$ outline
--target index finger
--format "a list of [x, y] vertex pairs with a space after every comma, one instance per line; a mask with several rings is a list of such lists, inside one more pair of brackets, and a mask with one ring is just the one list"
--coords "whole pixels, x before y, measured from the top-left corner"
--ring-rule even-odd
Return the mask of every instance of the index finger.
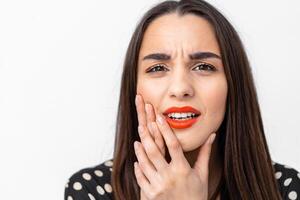
[[145, 111], [144, 102], [141, 95], [137, 94], [136, 95], [135, 102], [137, 111], [138, 121], [140, 125], [147, 126], [147, 122], [146, 115]]
[[187, 164], [187, 162], [184, 155], [183, 150], [180, 143], [177, 138], [174, 134], [172, 130], [169, 126], [167, 122], [161, 114], [157, 114], [157, 118], [156, 116], [158, 127], [165, 141], [169, 151], [171, 158], [175, 160], [176, 161], [183, 161], [184, 164]]

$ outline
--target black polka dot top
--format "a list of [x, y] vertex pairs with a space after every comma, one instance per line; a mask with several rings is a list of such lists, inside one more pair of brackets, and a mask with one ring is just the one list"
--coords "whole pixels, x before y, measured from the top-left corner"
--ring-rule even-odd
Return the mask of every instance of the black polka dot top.
[[[65, 185], [65, 189], [64, 198], [66, 200], [113, 200], [113, 190], [111, 184], [111, 175], [113, 162], [112, 158], [96, 166], [82, 169], [83, 170], [78, 171], [71, 176]], [[300, 200], [300, 173], [293, 168], [282, 164], [273, 162], [274, 168], [275, 170], [274, 174], [276, 178], [280, 188], [280, 192], [284, 200]]]

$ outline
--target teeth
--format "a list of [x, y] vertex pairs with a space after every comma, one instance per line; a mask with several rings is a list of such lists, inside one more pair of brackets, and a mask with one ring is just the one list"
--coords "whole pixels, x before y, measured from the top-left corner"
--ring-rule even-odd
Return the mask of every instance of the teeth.
[[191, 118], [196, 116], [196, 114], [194, 113], [189, 112], [187, 113], [170, 113], [169, 112], [168, 117], [178, 119], [187, 118]]

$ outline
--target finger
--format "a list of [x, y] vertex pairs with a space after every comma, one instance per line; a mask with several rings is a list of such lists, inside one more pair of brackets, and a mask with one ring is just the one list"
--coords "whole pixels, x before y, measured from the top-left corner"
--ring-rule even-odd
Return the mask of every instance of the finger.
[[147, 192], [149, 193], [151, 189], [151, 185], [145, 176], [138, 163], [139, 162], [135, 162], [134, 165], [134, 170], [135, 176], [137, 180], [137, 182], [143, 193], [144, 195], [146, 191]]
[[155, 113], [153, 106], [150, 104], [146, 103], [145, 107], [146, 111], [147, 121], [147, 125], [150, 132], [154, 141], [158, 147], [163, 156], [165, 155], [165, 153], [164, 148], [165, 150], [163, 138], [159, 131], [157, 131], [157, 127], [156, 126], [151, 123], [155, 123], [156, 120]]
[[142, 171], [149, 181], [151, 184], [151, 182], [153, 179], [153, 175], [155, 174], [156, 170], [153, 165], [149, 160], [147, 156], [143, 147], [140, 142], [136, 141], [135, 140], [134, 145], [135, 153], [138, 161], [140, 165]]
[[209, 164], [210, 156], [211, 152], [212, 144], [216, 136], [216, 133], [214, 133], [210, 135], [202, 147], [201, 147], [197, 157], [197, 159], [195, 163], [193, 168], [199, 173], [199, 175], [203, 176], [207, 178], [208, 178], [209, 172]]
[[161, 153], [157, 146], [151, 137], [150, 134], [147, 129], [143, 126], [139, 126], [138, 131], [139, 129], [139, 133], [142, 143], [142, 148], [140, 149], [143, 149], [145, 153], [145, 157], [151, 161], [148, 162], [151, 162], [158, 171], [162, 169], [167, 167], [167, 163], [164, 157]]
[[154, 138], [154, 137], [151, 125], [150, 124], [150, 123], [155, 121], [155, 118], [153, 108], [151, 104], [147, 103], [145, 104], [146, 116], [147, 126], [153, 138]]
[[[153, 139], [151, 139], [155, 137], [150, 134], [150, 130], [146, 129], [143, 135], [145, 137], [141, 137], [141, 135], [140, 134], [141, 141], [144, 146], [147, 142], [148, 144], [148, 148], [146, 148], [146, 152], [150, 159], [153, 163], [156, 169], [158, 170], [166, 166], [166, 161], [165, 161], [163, 152], [161, 152], [159, 148], [155, 143], [155, 138], [153, 142]], [[136, 104], [139, 122], [140, 127], [149, 127], [145, 124], [147, 124], [147, 118], [145, 110], [144, 101], [141, 95], [137, 94], [136, 97]], [[157, 117], [153, 117], [154, 113], [153, 109], [149, 109], [150, 117], [149, 115], [148, 120], [155, 120], [156, 118]], [[160, 141], [163, 139], [159, 139], [159, 135], [158, 138], [160, 146], [162, 146], [163, 141]], [[145, 140], [143, 139], [147, 139], [148, 137], [148, 142], [143, 141]], [[160, 153], [151, 153], [156, 151]], [[164, 149], [163, 147], [162, 150]]]
[[137, 94], [136, 97], [136, 103], [137, 113], [138, 117], [139, 125], [145, 126], [149, 129], [150, 135], [153, 139], [152, 131], [151, 133], [151, 128], [149, 126], [147, 122], [147, 119], [149, 122], [149, 120], [153, 120], [153, 116], [148, 117], [148, 119], [147, 118], [147, 114], [144, 101], [142, 95]]
[[165, 143], [162, 135], [161, 134], [157, 125], [156, 122], [151, 122], [151, 128], [154, 136], [155, 142], [157, 145], [159, 149], [163, 156], [165, 156]]
[[146, 116], [146, 121], [147, 127], [152, 138], [155, 139], [154, 136], [152, 128], [150, 124], [151, 122], [155, 121], [155, 116], [153, 116], [154, 114], [154, 112], [151, 104], [147, 103], [145, 104]]
[[157, 121], [158, 127], [165, 141], [170, 154], [172, 160], [183, 163], [182, 162], [184, 161], [186, 165], [187, 163], [185, 162], [187, 162], [184, 156], [182, 148], [180, 143], [170, 127], [169, 126], [165, 119], [161, 114], [157, 114], [156, 119], [157, 117]]
[[136, 97], [135, 101], [137, 113], [138, 119], [139, 124], [142, 125], [146, 126], [147, 124], [146, 114], [145, 110], [144, 103], [143, 99], [141, 95], [137, 94]]
[[155, 112], [152, 105], [148, 103], [146, 103], [145, 106], [147, 117], [146, 116], [147, 122], [147, 123], [154, 122], [155, 122], [156, 118], [154, 112]]
[[[136, 104], [138, 116], [139, 121], [139, 125], [142, 126], [146, 126], [148, 129], [148, 133], [150, 133], [152, 139], [153, 137], [154, 141], [155, 143], [155, 140], [152, 129], [150, 123], [151, 121], [155, 121], [154, 110], [152, 107], [152, 105], [147, 103], [145, 105], [144, 102], [143, 98], [141, 95], [137, 94], [136, 97]], [[143, 141], [141, 137], [141, 141], [143, 144]]]

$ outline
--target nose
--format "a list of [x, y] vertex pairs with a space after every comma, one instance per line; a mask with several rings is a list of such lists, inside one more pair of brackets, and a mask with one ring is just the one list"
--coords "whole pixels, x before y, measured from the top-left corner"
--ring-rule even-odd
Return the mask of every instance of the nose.
[[185, 100], [194, 96], [194, 87], [192, 81], [192, 77], [190, 77], [188, 70], [182, 68], [182, 66], [181, 65], [180, 69], [174, 69], [172, 74], [172, 78], [170, 80], [169, 89], [168, 93], [169, 93], [170, 98], [175, 98], [178, 100]]

